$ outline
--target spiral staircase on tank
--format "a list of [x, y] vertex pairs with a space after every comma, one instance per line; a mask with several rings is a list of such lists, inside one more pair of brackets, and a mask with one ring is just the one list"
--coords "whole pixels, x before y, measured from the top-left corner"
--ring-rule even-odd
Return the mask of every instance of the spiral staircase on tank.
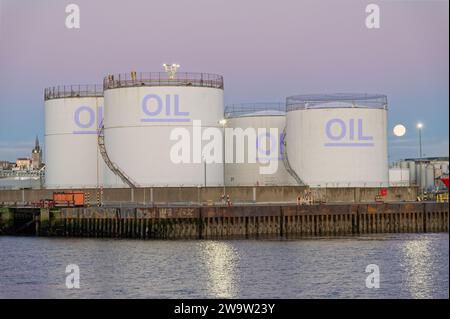
[[113, 162], [111, 160], [106, 150], [106, 148], [104, 140], [104, 126], [102, 122], [101, 125], [100, 129], [98, 133], [98, 144], [100, 152], [104, 161], [110, 170], [116, 174], [121, 180], [131, 188], [133, 188], [133, 189], [138, 187], [137, 183], [135, 182], [122, 170]]
[[283, 157], [283, 161], [285, 168], [290, 175], [294, 178], [297, 183], [297, 184], [302, 186], [305, 185], [293, 168], [291, 166], [289, 161], [287, 152], [286, 135], [286, 129], [284, 129], [283, 132], [283, 142], [284, 146]]

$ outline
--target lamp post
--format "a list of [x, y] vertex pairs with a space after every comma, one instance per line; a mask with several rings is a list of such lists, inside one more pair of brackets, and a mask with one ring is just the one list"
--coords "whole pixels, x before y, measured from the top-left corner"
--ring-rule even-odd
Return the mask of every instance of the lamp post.
[[223, 129], [222, 140], [222, 154], [223, 172], [223, 197], [225, 201], [226, 199], [226, 194], [225, 175], [225, 134], [225, 127], [227, 123], [227, 120], [225, 119], [221, 119], [219, 122]]
[[422, 132], [423, 125], [422, 123], [418, 123], [417, 126], [419, 133], [419, 157], [421, 160], [423, 156], [422, 153], [422, 136], [421, 132]]

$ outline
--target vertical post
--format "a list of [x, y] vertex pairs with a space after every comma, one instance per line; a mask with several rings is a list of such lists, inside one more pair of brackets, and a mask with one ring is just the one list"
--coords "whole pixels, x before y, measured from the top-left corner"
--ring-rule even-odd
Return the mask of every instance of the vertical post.
[[422, 203], [423, 207], [422, 210], [423, 218], [422, 222], [423, 226], [423, 231], [425, 234], [428, 230], [427, 219], [427, 214], [426, 203]]
[[200, 207], [198, 209], [198, 228], [197, 233], [198, 239], [202, 239], [203, 237], [203, 209], [204, 208]]
[[423, 156], [422, 153], [422, 139], [421, 135], [422, 127], [419, 123], [419, 156], [421, 160]]
[[203, 158], [204, 162], [204, 187], [208, 186], [207, 185], [207, 171], [206, 160], [204, 159]]
[[[222, 146], [223, 150], [222, 154], [223, 160], [223, 195], [225, 199], [226, 193], [226, 187], [225, 178], [226, 180], [225, 173], [225, 158], [226, 160], [225, 153], [225, 148], [226, 150], [225, 143], [225, 124], [223, 124], [223, 133]], [[226, 123], [225, 120], [224, 122]]]
[[143, 188], [143, 204], [145, 207], [146, 199], [146, 190], [147, 189]]
[[225, 153], [226, 149], [225, 144], [225, 127], [227, 123], [227, 121], [226, 119], [222, 119], [217, 123], [221, 125], [223, 129], [222, 132], [222, 156], [223, 174], [223, 198], [225, 201], [226, 195], [226, 187], [225, 178], [226, 180], [225, 173], [225, 164], [226, 158]]
[[284, 233], [284, 219], [283, 208], [284, 207], [280, 206], [279, 211], [279, 236], [282, 237], [283, 237]]

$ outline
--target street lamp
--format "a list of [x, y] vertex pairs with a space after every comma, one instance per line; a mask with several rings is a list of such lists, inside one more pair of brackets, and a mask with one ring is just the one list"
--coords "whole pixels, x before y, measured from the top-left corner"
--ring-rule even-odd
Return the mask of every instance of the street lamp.
[[220, 119], [218, 123], [222, 126], [223, 130], [222, 139], [222, 154], [223, 172], [223, 197], [225, 201], [226, 199], [226, 191], [225, 178], [226, 180], [225, 173], [225, 127], [227, 123], [227, 120], [225, 119]]
[[421, 160], [422, 158], [422, 138], [421, 134], [423, 126], [423, 124], [419, 122], [417, 125], [417, 127], [419, 131], [419, 156]]

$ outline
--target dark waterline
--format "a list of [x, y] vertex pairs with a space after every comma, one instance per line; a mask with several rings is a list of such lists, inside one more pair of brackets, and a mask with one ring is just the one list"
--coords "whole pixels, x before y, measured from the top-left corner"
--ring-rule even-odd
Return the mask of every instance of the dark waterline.
[[[237, 298], [449, 298], [449, 235], [445, 234], [416, 234], [374, 235], [361, 237], [305, 240], [155, 241], [48, 238], [27, 237], [0, 237], [0, 298]], [[77, 264], [80, 268], [80, 289], [67, 289], [65, 285], [66, 276], [65, 272], [67, 264]], [[380, 269], [380, 289], [366, 289], [366, 266], [375, 263]]]

